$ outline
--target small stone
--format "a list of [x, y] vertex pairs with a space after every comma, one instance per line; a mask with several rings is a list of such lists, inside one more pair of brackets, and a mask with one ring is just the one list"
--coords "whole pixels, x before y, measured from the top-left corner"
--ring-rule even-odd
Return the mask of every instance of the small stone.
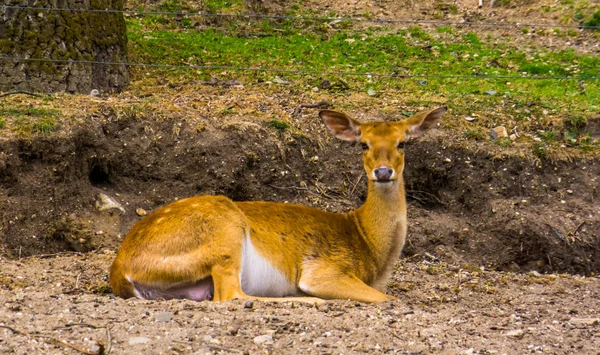
[[471, 122], [475, 121], [478, 118], [471, 116], [466, 116], [465, 119], [466, 121]]
[[495, 91], [489, 90], [491, 91], [485, 91], [484, 94], [488, 95], [493, 96], [497, 94], [497, 92]]
[[571, 318], [570, 320], [569, 318], [569, 323], [573, 325], [581, 325], [592, 326], [600, 324], [600, 318]]
[[97, 344], [92, 344], [87, 350], [92, 353], [100, 353], [101, 347]]
[[151, 339], [146, 337], [133, 337], [129, 339], [129, 345], [145, 344], [151, 342]]
[[120, 203], [115, 200], [107, 195], [102, 193], [100, 193], [97, 197], [96, 203], [95, 204], [96, 208], [100, 211], [108, 211], [110, 212], [115, 211], [120, 214], [124, 214], [125, 210]]
[[255, 344], [260, 345], [268, 345], [273, 344], [273, 336], [269, 334], [264, 334], [266, 335], [261, 335], [254, 338], [253, 341]]
[[490, 134], [493, 139], [501, 138], [505, 138], [509, 136], [508, 135], [506, 128], [503, 126], [498, 126], [491, 130]]
[[513, 141], [515, 141], [517, 139], [517, 135], [516, 134], [512, 134], [508, 137]]
[[138, 216], [145, 216], [147, 215], [147, 211], [142, 208], [137, 208], [135, 211]]
[[158, 312], [156, 315], [155, 320], [156, 318], [156, 322], [167, 322], [171, 320], [173, 316], [173, 313], [171, 312]]
[[517, 330], [512, 330], [507, 332], [506, 334], [507, 336], [516, 337], [522, 337], [524, 335], [524, 331], [520, 329], [515, 329]]
[[244, 303], [244, 308], [247, 309], [252, 309], [254, 304], [253, 301], [248, 301]]
[[573, 190], [568, 189], [567, 192], [568, 194], [572, 194], [573, 192]]
[[100, 94], [99, 90], [95, 89], [92, 89], [90, 93], [90, 96], [95, 97], [101, 96], [100, 95]]
[[541, 142], [542, 141], [541, 138], [537, 137], [535, 137], [532, 139], [536, 142]]
[[203, 338], [204, 343], [205, 342], [209, 342], [213, 340], [213, 337], [209, 335], [205, 335]]

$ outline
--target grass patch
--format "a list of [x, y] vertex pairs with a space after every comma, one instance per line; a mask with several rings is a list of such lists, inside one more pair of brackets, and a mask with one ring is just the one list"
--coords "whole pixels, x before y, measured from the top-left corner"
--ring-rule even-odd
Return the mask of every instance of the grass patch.
[[[479, 119], [466, 125], [461, 121], [443, 121], [444, 127], [457, 129], [467, 139], [483, 141], [492, 127], [505, 124], [507, 129], [536, 136], [540, 130], [548, 132], [554, 130], [557, 137], [541, 137], [544, 143], [555, 148], [569, 128], [579, 133], [579, 126], [559, 123], [577, 116], [585, 120], [600, 109], [600, 79], [574, 79], [588, 76], [597, 77], [600, 57], [576, 52], [572, 49], [554, 50], [513, 45], [509, 39], [505, 41], [492, 40], [479, 34], [448, 26], [430, 30], [416, 26], [400, 29], [377, 25], [358, 28], [348, 21], [326, 22], [313, 19], [249, 19], [243, 22], [224, 19], [193, 19], [185, 24], [179, 19], [177, 24], [156, 22], [149, 23], [143, 18], [129, 17], [127, 21], [130, 62], [186, 66], [192, 68], [131, 68], [133, 78], [150, 81], [156, 78], [179, 83], [205, 81], [213, 77], [226, 81], [234, 78], [248, 89], [276, 90], [286, 85], [300, 91], [320, 90], [323, 95], [336, 93], [344, 96], [363, 94], [373, 103], [385, 103], [393, 92], [399, 94], [403, 105], [412, 109], [446, 103], [452, 106], [452, 113], [458, 116], [479, 113]], [[200, 4], [201, 9], [211, 5], [220, 12], [244, 5], [240, 2], [213, 1]], [[336, 14], [314, 13], [298, 5], [289, 8], [289, 14], [322, 17]], [[566, 79], [521, 79], [521, 77], [560, 76]], [[490, 143], [504, 146], [522, 144], [523, 140]], [[343, 90], [338, 90], [334, 83], [343, 83]], [[382, 73], [390, 76], [378, 77], [372, 73]], [[579, 148], [581, 144], [574, 145], [571, 140], [568, 146]], [[586, 146], [597, 147], [593, 141]], [[523, 34], [531, 30], [523, 27]], [[221, 114], [226, 115], [230, 113], [225, 109]], [[279, 130], [268, 122], [268, 127]], [[324, 87], [324, 82], [333, 84]]]
[[2, 129], [6, 127], [6, 120], [4, 118], [0, 118], [0, 129]]
[[476, 129], [470, 129], [466, 131], [464, 135], [465, 138], [472, 139], [477, 141], [481, 141], [485, 139], [485, 135], [482, 130]]
[[5, 116], [2, 119], [3, 124], [1, 128], [8, 125], [8, 122], [10, 122], [11, 129], [18, 134], [23, 135], [51, 133], [57, 129], [57, 117], [59, 116], [59, 112], [54, 109], [41, 108], [23, 107], [14, 107], [8, 108], [0, 107], [0, 116]]
[[[585, 21], [584, 25], [590, 27], [595, 27], [600, 26], [600, 9], [597, 10], [597, 11], [593, 13], [593, 14], [589, 20]], [[594, 29], [596, 30], [600, 30], [600, 29]]]
[[272, 120], [267, 123], [267, 125], [268, 127], [279, 131], [279, 132], [283, 132], [291, 127], [289, 124], [283, 121], [276, 120]]

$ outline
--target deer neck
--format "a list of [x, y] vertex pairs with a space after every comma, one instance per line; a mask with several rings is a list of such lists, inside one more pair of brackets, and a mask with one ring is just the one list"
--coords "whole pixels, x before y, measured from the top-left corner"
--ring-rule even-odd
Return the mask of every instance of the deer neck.
[[373, 181], [369, 181], [367, 198], [364, 204], [354, 212], [357, 228], [369, 246], [372, 252], [379, 270], [386, 268], [398, 258], [405, 240], [406, 232], [406, 205], [404, 181], [401, 175], [400, 178], [388, 185], [379, 185]]

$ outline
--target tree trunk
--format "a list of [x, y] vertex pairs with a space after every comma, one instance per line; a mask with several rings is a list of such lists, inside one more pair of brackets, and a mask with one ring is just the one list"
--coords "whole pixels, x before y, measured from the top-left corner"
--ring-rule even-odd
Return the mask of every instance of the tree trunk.
[[[90, 62], [126, 62], [126, 51], [127, 39], [123, 13], [72, 11], [54, 11], [27, 9], [12, 9], [0, 8], [0, 90], [5, 91], [25, 90], [48, 93], [52, 92], [89, 93], [93, 89], [104, 91], [119, 91], [127, 85], [129, 78], [127, 66], [123, 64], [99, 64]], [[14, 6], [29, 6], [39, 8], [90, 10], [123, 10], [123, 0], [3, 0], [1, 5]], [[22, 60], [17, 58], [26, 58], [30, 60]]]

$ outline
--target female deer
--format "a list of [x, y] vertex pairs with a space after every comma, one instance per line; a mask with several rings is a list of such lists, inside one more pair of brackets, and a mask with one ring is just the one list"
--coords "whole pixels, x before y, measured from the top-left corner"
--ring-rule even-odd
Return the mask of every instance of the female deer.
[[161, 208], [135, 224], [121, 246], [110, 272], [110, 283], [115, 294], [127, 298], [163, 299], [180, 298], [221, 301], [238, 298], [315, 301], [326, 299], [349, 299], [367, 302], [381, 302], [392, 298], [383, 293], [392, 270], [405, 242], [407, 228], [404, 183], [402, 175], [404, 166], [404, 144], [408, 139], [420, 136], [438, 122], [447, 108], [425, 111], [399, 122], [360, 123], [344, 114], [333, 111], [323, 111], [319, 114], [329, 131], [339, 139], [360, 142], [363, 149], [364, 168], [368, 178], [368, 196], [363, 206], [347, 214], [332, 213], [301, 205], [266, 202], [234, 202], [224, 196], [200, 196], [179, 200]]

